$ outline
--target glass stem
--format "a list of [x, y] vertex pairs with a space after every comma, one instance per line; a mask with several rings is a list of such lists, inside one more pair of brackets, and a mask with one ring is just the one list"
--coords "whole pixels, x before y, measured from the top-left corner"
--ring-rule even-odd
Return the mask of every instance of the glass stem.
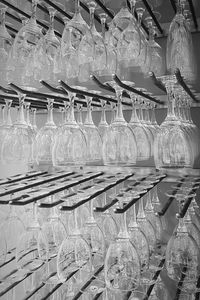
[[116, 91], [117, 101], [118, 99], [117, 107], [117, 111], [116, 120], [119, 121], [123, 120], [123, 116], [122, 103], [122, 91], [120, 90], [118, 91]]
[[75, 0], [75, 12], [76, 14], [80, 12], [80, 1], [79, 0]]
[[93, 207], [94, 205], [94, 199], [92, 199], [89, 201], [89, 205], [90, 217], [90, 223], [91, 223], [95, 222], [94, 215]]
[[144, 209], [143, 198], [141, 198], [139, 202], [139, 207], [138, 211], [137, 218], [141, 219], [145, 219], [145, 214]]
[[30, 16], [34, 19], [36, 19], [36, 13], [38, 0], [32, 0], [32, 16]]
[[52, 99], [48, 99], [47, 109], [48, 111], [47, 120], [47, 124], [52, 125], [54, 125], [53, 116], [53, 106], [54, 100]]
[[129, 238], [128, 230], [127, 229], [126, 216], [126, 212], [125, 212], [121, 214], [120, 217], [120, 232], [119, 230], [118, 238]]
[[36, 122], [36, 109], [35, 108], [31, 111], [33, 111], [33, 127], [36, 128], [37, 127]]
[[111, 125], [115, 120], [115, 108], [116, 106], [115, 105], [111, 105]]
[[87, 97], [87, 113], [85, 123], [88, 124], [93, 124], [92, 113], [92, 108], [91, 103], [92, 105], [92, 99], [91, 97]]
[[73, 93], [69, 93], [70, 102], [69, 115], [69, 122], [72, 123], [76, 123], [74, 113], [74, 106], [75, 94]]
[[26, 121], [29, 126], [30, 124], [30, 103], [27, 103], [26, 106]]
[[90, 12], [90, 28], [91, 30], [94, 26], [94, 16], [95, 8], [93, 7], [91, 7], [89, 8]]
[[75, 227], [75, 234], [79, 233], [79, 230], [77, 218], [77, 209], [74, 209], [73, 212]]
[[104, 42], [105, 40], [105, 26], [106, 18], [101, 17], [103, 18], [101, 18], [101, 23], [102, 35]]
[[136, 216], [136, 208], [134, 203], [132, 210], [133, 212], [130, 222], [129, 226], [130, 230], [131, 228], [135, 228], [138, 227]]
[[54, 21], [55, 11], [53, 8], [49, 10], [50, 20], [49, 30], [53, 30], [54, 28]]
[[101, 119], [100, 123], [102, 124], [103, 122], [103, 124], [107, 123], [106, 120], [105, 108], [105, 104], [103, 102], [102, 104], [102, 110]]
[[138, 118], [136, 110], [135, 101], [135, 97], [132, 93], [130, 96], [131, 96], [132, 104], [132, 113], [130, 123], [138, 123], [139, 119], [138, 121]]
[[80, 105], [78, 105], [78, 116], [77, 121], [78, 119], [78, 124], [81, 125], [83, 124], [82, 113], [82, 106]]
[[175, 103], [174, 94], [172, 90], [171, 86], [167, 85], [166, 86], [168, 97], [168, 116], [173, 117], [175, 117]]
[[20, 124], [24, 124], [26, 123], [24, 117], [24, 107], [23, 109], [24, 105], [25, 96], [24, 94], [20, 94], [19, 97], [19, 122]]
[[2, 105], [1, 108], [1, 116], [2, 124], [6, 123], [5, 122], [5, 105]]
[[4, 100], [6, 101], [7, 113], [6, 125], [11, 126], [12, 124], [11, 116], [10, 109], [11, 111], [12, 100]]

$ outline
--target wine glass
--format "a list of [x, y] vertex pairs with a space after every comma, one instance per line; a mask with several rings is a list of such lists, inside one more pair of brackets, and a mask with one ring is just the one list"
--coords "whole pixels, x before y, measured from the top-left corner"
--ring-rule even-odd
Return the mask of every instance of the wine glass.
[[74, 107], [75, 93], [68, 93], [69, 95], [70, 102], [68, 118], [66, 118], [65, 123], [57, 133], [55, 139], [52, 152], [53, 154], [53, 162], [54, 166], [78, 165], [84, 165], [86, 161], [87, 142], [84, 134], [81, 128], [77, 123], [75, 119], [74, 112]]
[[4, 139], [4, 141], [2, 147], [2, 159], [4, 163], [10, 163], [25, 164], [27, 165], [30, 161], [31, 156], [32, 158], [33, 137], [30, 134], [30, 132], [27, 124], [24, 117], [24, 108], [23, 108], [26, 95], [20, 94], [18, 94], [19, 98], [19, 108], [18, 119], [14, 125], [10, 127], [8, 132]]
[[106, 119], [106, 101], [102, 100], [101, 101], [102, 110], [101, 113], [101, 119], [98, 125], [98, 130], [102, 139], [103, 142], [103, 139], [107, 131], [109, 126]]
[[32, 12], [30, 20], [23, 20], [23, 26], [17, 34], [10, 52], [9, 55], [7, 67], [9, 73], [8, 76], [8, 80], [17, 84], [21, 86], [29, 87], [33, 87], [33, 83], [37, 85], [34, 87], [38, 87], [38, 82], [31, 82], [30, 77], [26, 76], [27, 64], [29, 61], [29, 68], [31, 71], [32, 67], [34, 61], [31, 59], [34, 49], [39, 41], [42, 35], [41, 28], [37, 25], [36, 20], [36, 12], [38, 0], [32, 0]]
[[103, 160], [105, 165], [131, 165], [136, 163], [137, 155], [137, 148], [135, 138], [133, 132], [124, 119], [123, 115], [122, 106], [122, 93], [123, 89], [118, 86], [114, 81], [110, 81], [106, 83], [109, 84], [114, 88], [115, 88], [116, 94], [118, 101], [117, 110], [117, 114], [115, 120], [110, 125], [104, 138], [103, 143]]
[[[147, 160], [150, 158], [151, 154], [151, 145], [148, 134], [147, 133], [144, 126], [142, 126], [142, 124], [139, 119], [137, 114], [136, 109], [138, 106], [137, 96], [133, 93], [132, 92], [128, 92], [129, 96], [130, 95], [132, 102], [132, 113], [129, 125], [132, 130], [133, 131], [136, 142], [137, 148], [137, 161]], [[123, 82], [132, 87], [136, 84], [132, 82]]]
[[111, 243], [107, 251], [104, 268], [105, 272], [105, 278], [106, 286], [112, 291], [116, 293], [121, 292], [125, 292], [135, 290], [139, 283], [140, 279], [140, 274], [141, 266], [139, 257], [137, 252], [133, 245], [130, 241], [130, 236], [127, 229], [126, 216], [126, 212], [120, 215], [121, 222], [120, 225], [120, 230], [115, 242]]
[[18, 240], [16, 247], [16, 261], [18, 268], [20, 271], [25, 273], [32, 272], [38, 268], [44, 263], [44, 259], [43, 255], [45, 256], [48, 250], [47, 247], [47, 241], [46, 243], [44, 236], [43, 239], [43, 243], [38, 243], [38, 239], [40, 232], [40, 226], [38, 222], [37, 207], [38, 206], [34, 203], [33, 202], [32, 215], [28, 221], [25, 232], [22, 234]]
[[[5, 106], [6, 114], [6, 118], [5, 122], [1, 124], [0, 129], [0, 146], [1, 160], [2, 162], [2, 148], [4, 140], [6, 136], [10, 131], [11, 125], [12, 127], [12, 122], [10, 112], [11, 107], [12, 103], [12, 100], [5, 100], [6, 105]], [[4, 109], [3, 110], [4, 112]]]
[[91, 63], [91, 71], [99, 75], [103, 74], [103, 72], [107, 65], [107, 53], [106, 46], [104, 40], [102, 36], [99, 32], [97, 32], [94, 21], [94, 17], [95, 9], [97, 6], [96, 2], [93, 0], [89, 0], [88, 5], [90, 12], [91, 17], [90, 20], [90, 30], [91, 32], [94, 45], [94, 55], [93, 60]]
[[144, 201], [143, 196], [140, 200], [139, 205], [139, 207], [137, 215], [137, 221], [141, 230], [147, 238], [149, 246], [149, 251], [150, 257], [151, 259], [155, 250], [156, 244], [156, 234], [154, 229], [152, 225], [145, 215], [144, 206], [143, 200]]
[[149, 259], [150, 253], [149, 248], [148, 241], [145, 235], [141, 229], [137, 221], [136, 214], [136, 210], [135, 205], [134, 203], [130, 220], [128, 227], [129, 232], [130, 236], [130, 240], [136, 249], [140, 259], [141, 265], [141, 272], [148, 269], [149, 265]]
[[181, 128], [180, 123], [175, 114], [175, 99], [173, 95], [173, 88], [176, 83], [176, 78], [172, 75], [168, 76], [163, 76], [159, 79], [164, 83], [167, 90], [168, 96], [168, 111], [167, 116], [164, 122], [160, 126], [160, 130], [157, 135], [155, 140], [154, 147], [154, 157], [155, 163], [157, 168], [174, 167], [192, 167], [193, 165], [194, 157], [193, 157], [189, 142], [189, 138], [186, 132]]
[[130, 2], [132, 15], [130, 15], [130, 20], [128, 25], [121, 33], [117, 44], [118, 58], [119, 61], [128, 60], [128, 61], [132, 60], [136, 60], [140, 53], [141, 46], [141, 42], [140, 31], [136, 20], [134, 15], [135, 7], [135, 2], [137, 1], [131, 0]]
[[185, 2], [184, 0], [180, 0], [178, 3], [177, 12], [175, 16], [170, 25], [169, 33], [167, 41], [167, 49], [166, 56], [167, 68], [170, 73], [174, 74], [175, 70], [178, 68], [184, 78], [190, 81], [195, 80], [196, 74], [195, 63], [193, 49], [192, 36], [189, 30], [187, 21], [183, 14]]
[[57, 270], [58, 276], [61, 282], [65, 282], [69, 275], [74, 274], [70, 279], [68, 283], [67, 291], [68, 295], [74, 296], [74, 289], [76, 289], [82, 285], [84, 281], [88, 279], [91, 273], [92, 267], [92, 262], [91, 251], [90, 247], [83, 237], [82, 238], [81, 232], [78, 226], [77, 213], [77, 209], [74, 209], [72, 213], [73, 213], [74, 224], [75, 226], [73, 232], [72, 230], [62, 243], [58, 252], [57, 261]]
[[34, 60], [34, 68], [33, 73], [35, 79], [38, 80], [49, 80], [52, 82], [56, 81], [55, 80], [55, 73], [54, 71], [58, 54], [60, 50], [60, 42], [56, 36], [54, 32], [54, 18], [56, 11], [53, 7], [49, 6], [48, 8], [49, 12], [50, 20], [49, 28], [47, 32], [40, 40], [36, 46], [34, 50], [33, 58]]
[[0, 28], [0, 63], [1, 67], [0, 76], [1, 85], [6, 86], [7, 84], [7, 79], [6, 81], [7, 74], [6, 76], [7, 70], [7, 62], [8, 58], [12, 43], [12, 38], [8, 32], [5, 25], [5, 16], [7, 8], [5, 7], [1, 7], [0, 10], [0, 17], [1, 21]]
[[160, 76], [164, 74], [164, 59], [161, 46], [156, 42], [154, 38], [156, 33], [156, 28], [157, 27], [153, 26], [153, 22], [151, 17], [147, 17], [145, 20], [149, 29], [149, 40], [147, 46], [147, 50], [146, 69], [145, 67], [147, 76], [148, 76], [149, 72], [155, 72], [153, 73], [157, 76]]
[[92, 118], [92, 97], [90, 97], [86, 96], [87, 106], [87, 112], [84, 124], [84, 131], [86, 136], [87, 146], [87, 163], [90, 164], [97, 164], [101, 163], [102, 159], [102, 140], [99, 132], [97, 127], [95, 125]]
[[166, 267], [168, 276], [172, 279], [177, 281], [181, 280], [182, 276], [185, 275], [183, 286], [182, 288], [190, 290], [192, 288], [193, 290], [197, 279], [198, 274], [199, 260], [199, 249], [197, 244], [194, 239], [190, 235], [185, 224], [184, 219], [180, 218], [177, 228], [168, 242], [166, 250]]
[[38, 132], [35, 138], [35, 148], [36, 160], [37, 164], [41, 165], [44, 164], [52, 164], [52, 151], [55, 137], [56, 133], [56, 128], [57, 128], [53, 120], [53, 106], [54, 100], [52, 99], [48, 99], [47, 110], [47, 120], [45, 124]]
[[[52, 207], [54, 208], [51, 208], [49, 217], [48, 217], [47, 221], [42, 224], [40, 233], [38, 239], [38, 243], [44, 243], [43, 238], [44, 236], [46, 243], [47, 241], [47, 246], [48, 252], [46, 253], [47, 257], [45, 257], [46, 262], [45, 269], [45, 274], [43, 277], [43, 281], [47, 284], [56, 284], [60, 282], [60, 281], [57, 274], [53, 276], [50, 276], [52, 272], [55, 272], [56, 268], [56, 257], [61, 244], [66, 237], [66, 230], [64, 225], [60, 219], [56, 207]], [[50, 203], [54, 201], [54, 197], [52, 195], [50, 198]]]
[[100, 13], [99, 16], [101, 21], [102, 29], [102, 37], [106, 48], [106, 52], [107, 58], [105, 69], [101, 71], [101, 75], [106, 76], [107, 76], [118, 73], [117, 72], [118, 63], [117, 58], [117, 53], [116, 49], [114, 45], [110, 43], [110, 35], [107, 30], [107, 32], [105, 32], [105, 24], [107, 16], [105, 13]]

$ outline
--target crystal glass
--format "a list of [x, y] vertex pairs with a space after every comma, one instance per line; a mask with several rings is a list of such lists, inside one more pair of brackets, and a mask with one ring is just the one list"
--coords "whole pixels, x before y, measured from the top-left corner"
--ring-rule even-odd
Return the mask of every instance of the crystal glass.
[[98, 125], [98, 130], [102, 139], [103, 142], [103, 139], [109, 127], [109, 126], [106, 119], [106, 101], [102, 100], [101, 101], [102, 110], [101, 113], [101, 119], [99, 124]]
[[[2, 148], [4, 141], [5, 138], [10, 131], [11, 125], [12, 127], [12, 122], [10, 112], [11, 107], [12, 103], [12, 100], [5, 100], [6, 106], [5, 104], [6, 115], [5, 122], [3, 122], [3, 116], [4, 112], [3, 111], [2, 114], [2, 123], [0, 127], [0, 147], [1, 161], [3, 160], [2, 153]], [[4, 109], [2, 110], [4, 111]]]
[[90, 164], [98, 164], [102, 162], [102, 140], [99, 132], [97, 127], [95, 125], [92, 118], [92, 105], [91, 107], [92, 102], [92, 98], [90, 97], [86, 97], [87, 103], [87, 111], [86, 118], [84, 124], [84, 131], [86, 136], [87, 146], [87, 163]]
[[[89, 217], [86, 221], [85, 226], [82, 230], [83, 237], [84, 237], [91, 249], [92, 259], [92, 269], [94, 272], [100, 267], [104, 264], [105, 254], [105, 246], [106, 246], [105, 242], [105, 238], [103, 232], [94, 217], [94, 203], [95, 199], [93, 198], [89, 203], [89, 209], [90, 213]], [[95, 191], [95, 186], [94, 189]]]
[[52, 152], [53, 154], [53, 162], [54, 166], [78, 165], [84, 165], [86, 161], [87, 140], [81, 128], [77, 123], [75, 119], [74, 112], [74, 102], [75, 94], [69, 93], [70, 102], [69, 113], [66, 119], [64, 124], [61, 128], [56, 134], [55, 141]]
[[106, 46], [104, 40], [102, 36], [96, 29], [94, 19], [94, 15], [95, 9], [97, 5], [95, 1], [92, 1], [90, 0], [88, 4], [90, 12], [91, 17], [90, 20], [90, 29], [92, 36], [94, 44], [94, 55], [91, 67], [91, 71], [96, 74], [101, 75], [106, 67], [107, 65], [107, 51]]
[[36, 11], [38, 0], [34, 0], [32, 3], [32, 14], [30, 20], [23, 20], [23, 27], [19, 31], [16, 36], [12, 47], [10, 52], [7, 65], [8, 73], [8, 81], [15, 83], [21, 86], [29, 87], [33, 87], [33, 84], [37, 84], [34, 87], [38, 87], [38, 82], [31, 82], [31, 77], [28, 77], [26, 73], [27, 69], [26, 67], [29, 62], [29, 70], [32, 70], [34, 61], [33, 59], [33, 52], [42, 35], [41, 28], [37, 25], [36, 20]]
[[[149, 139], [149, 137], [145, 128], [140, 121], [138, 117], [137, 112], [138, 102], [136, 98], [137, 98], [135, 94], [131, 92], [128, 92], [131, 98], [132, 102], [132, 113], [131, 118], [129, 123], [129, 127], [132, 129], [135, 139], [137, 147], [137, 161], [141, 161], [150, 159], [151, 154], [151, 143]], [[130, 86], [134, 87], [135, 84], [132, 82], [126, 82], [128, 81], [124, 82], [124, 83]]]
[[36, 158], [36, 162], [41, 165], [44, 164], [52, 164], [52, 151], [56, 132], [56, 128], [57, 128], [53, 120], [53, 104], [54, 100], [52, 99], [48, 99], [47, 110], [47, 120], [45, 124], [38, 132], [35, 138], [35, 145], [34, 149]]
[[53, 7], [48, 7], [50, 18], [50, 22], [49, 29], [46, 34], [42, 37], [36, 46], [34, 50], [33, 58], [34, 60], [34, 67], [35, 65], [33, 72], [34, 78], [37, 80], [50, 80], [50, 82], [54, 82], [55, 80], [55, 73], [56, 61], [58, 54], [60, 50], [60, 42], [56, 36], [54, 32], [54, 28], [53, 25], [54, 21], [54, 17], [56, 12]]
[[156, 33], [156, 29], [154, 25], [153, 27], [153, 22], [151, 17], [148, 17], [144, 20], [146, 20], [150, 35], [149, 36], [149, 40], [147, 46], [146, 66], [146, 68], [145, 66], [147, 77], [149, 74], [149, 72], [155, 72], [153, 73], [157, 76], [160, 76], [164, 74], [165, 73], [164, 64], [164, 57], [162, 49], [160, 45], [156, 42], [154, 38]]
[[130, 236], [130, 240], [136, 249], [140, 259], [141, 265], [141, 272], [142, 272], [147, 269], [148, 269], [149, 265], [149, 258], [150, 254], [148, 241], [145, 235], [141, 229], [137, 221], [136, 215], [136, 211], [135, 204], [133, 205], [133, 209], [128, 227], [129, 232]]
[[5, 25], [5, 21], [6, 7], [2, 7], [1, 9], [0, 7], [0, 18], [1, 22], [0, 27], [0, 63], [1, 67], [0, 74], [0, 82], [2, 86], [6, 86], [7, 82], [6, 80], [7, 66], [7, 62], [12, 43], [12, 38], [8, 32]]
[[185, 276], [183, 285], [181, 289], [190, 291], [190, 290], [195, 288], [196, 282], [198, 276], [199, 260], [199, 250], [198, 246], [196, 242], [193, 238], [188, 232], [187, 228], [183, 219], [179, 219], [179, 223], [177, 228], [170, 239], [167, 245], [166, 252], [166, 267], [168, 275], [170, 278], [176, 281], [179, 281], [183, 275]]
[[40, 226], [38, 222], [37, 210], [37, 206], [34, 202], [33, 204], [32, 213], [32, 217], [30, 218], [25, 231], [20, 237], [17, 243], [16, 250], [16, 259], [17, 265], [19, 269], [20, 270], [24, 272], [31, 272], [38, 268], [39, 267], [44, 263], [43, 255], [46, 255], [47, 251], [47, 244], [44, 237], [43, 240], [44, 242], [39, 244], [38, 241], [39, 236], [40, 232]]
[[113, 80], [108, 82], [114, 89], [115, 87], [116, 95], [118, 100], [117, 113], [115, 120], [111, 124], [108, 130], [106, 135], [104, 136], [103, 145], [103, 160], [105, 165], [132, 165], [136, 163], [137, 155], [137, 147], [134, 135], [131, 129], [128, 125], [124, 119], [123, 115], [122, 106], [122, 93], [123, 89], [119, 88], [119, 87]]
[[115, 242], [111, 243], [106, 254], [104, 270], [105, 270], [105, 279], [107, 287], [114, 292], [118, 293], [119, 292], [123, 292], [135, 290], [139, 283], [140, 279], [140, 271], [141, 269], [140, 260], [137, 252], [130, 240], [130, 236], [127, 229], [126, 218], [126, 213], [122, 213], [120, 217], [121, 221], [120, 230]]
[[82, 285], [84, 281], [88, 279], [91, 274], [92, 268], [92, 262], [91, 251], [90, 247], [83, 237], [82, 238], [81, 232], [78, 226], [77, 215], [77, 208], [73, 212], [74, 221], [75, 225], [74, 229], [66, 238], [62, 243], [59, 250], [57, 258], [57, 270], [58, 276], [61, 282], [65, 282], [68, 276], [73, 272], [75, 272], [68, 283], [67, 291], [68, 295], [74, 296], [74, 289], [76, 289]]
[[178, 3], [177, 13], [172, 21], [170, 26], [169, 33], [167, 41], [167, 50], [166, 54], [167, 68], [170, 73], [173, 75], [177, 68], [179, 69], [183, 77], [188, 80], [191, 81], [195, 80], [196, 74], [195, 63], [192, 40], [192, 36], [188, 26], [187, 21], [183, 13], [184, 10], [185, 0], [179, 0]]
[[21, 163], [26, 164], [30, 163], [30, 158], [32, 159], [33, 136], [31, 135], [27, 124], [24, 117], [24, 110], [23, 106], [24, 106], [25, 95], [21, 94], [19, 94], [19, 106], [18, 119], [14, 125], [10, 127], [8, 132], [4, 139], [4, 141], [2, 147], [2, 159], [4, 163], [15, 163], [19, 164]]
[[[141, 45], [141, 40], [139, 27], [134, 15], [136, 1], [132, 0], [130, 2], [132, 15], [128, 16], [128, 12], [126, 12], [126, 18], [130, 20], [128, 26], [124, 29], [120, 35], [117, 45], [118, 55], [118, 59], [119, 61], [128, 60], [136, 60], [140, 53]], [[126, 7], [127, 11], [129, 10]]]
[[[48, 251], [44, 257], [46, 261], [45, 270], [44, 269], [45, 274], [43, 277], [43, 281], [48, 284], [56, 284], [60, 282], [60, 281], [57, 274], [53, 276], [49, 276], [56, 270], [56, 257], [61, 244], [66, 237], [66, 230], [64, 225], [60, 219], [56, 207], [52, 207], [54, 208], [51, 208], [50, 214], [46, 222], [43, 223], [41, 229], [40, 234], [38, 238], [39, 242], [39, 246], [41, 242], [42, 243], [47, 242], [47, 247]], [[54, 196], [51, 196], [50, 203], [54, 200]], [[43, 241], [43, 236], [45, 239], [45, 241]]]
[[139, 207], [137, 215], [137, 221], [140, 228], [146, 237], [148, 241], [149, 247], [149, 252], [150, 258], [151, 258], [155, 251], [156, 243], [156, 234], [154, 228], [151, 223], [147, 218], [144, 209], [144, 205], [143, 200], [144, 202], [143, 196], [140, 200], [139, 205]]
[[154, 147], [154, 158], [157, 169], [158, 168], [175, 167], [173, 168], [188, 167], [192, 167], [194, 162], [193, 152], [190, 146], [190, 139], [186, 131], [184, 131], [179, 120], [175, 114], [175, 99], [173, 95], [173, 88], [176, 82], [175, 76], [165, 76], [160, 78], [165, 85], [167, 90], [168, 96], [168, 110], [166, 119], [164, 121], [160, 126], [160, 130], [155, 140]]

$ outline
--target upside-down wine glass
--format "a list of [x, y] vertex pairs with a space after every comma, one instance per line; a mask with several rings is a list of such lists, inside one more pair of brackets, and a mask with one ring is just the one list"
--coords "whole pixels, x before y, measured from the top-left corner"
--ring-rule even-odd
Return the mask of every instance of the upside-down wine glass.
[[105, 165], [132, 165], [136, 163], [137, 155], [137, 147], [134, 135], [131, 129], [128, 125], [124, 119], [123, 115], [122, 106], [122, 95], [123, 89], [116, 84], [115, 81], [110, 81], [106, 84], [110, 84], [115, 90], [118, 101], [117, 110], [117, 114], [115, 120], [110, 125], [104, 138], [103, 143], [103, 160]]
[[87, 163], [90, 164], [97, 164], [101, 163], [102, 159], [102, 140], [99, 132], [93, 121], [92, 114], [92, 97], [86, 97], [87, 103], [87, 112], [84, 124], [84, 131], [86, 135], [87, 147]]
[[107, 53], [106, 46], [104, 40], [102, 36], [96, 29], [94, 19], [94, 15], [95, 9], [97, 6], [96, 2], [92, 0], [89, 0], [88, 5], [90, 12], [91, 17], [90, 24], [90, 28], [94, 44], [94, 55], [93, 60], [91, 63], [91, 71], [98, 75], [101, 75], [106, 67], [107, 65]]
[[189, 233], [186, 225], [183, 218], [180, 218], [177, 228], [168, 242], [166, 250], [166, 267], [168, 276], [175, 281], [180, 281], [184, 274], [184, 278], [182, 289], [186, 290], [189, 292], [194, 291], [194, 287], [196, 283], [198, 277], [199, 259], [199, 248], [196, 242], [193, 238]]
[[38, 80], [50, 80], [50, 82], [54, 82], [55, 80], [55, 69], [56, 61], [58, 54], [57, 52], [60, 51], [60, 42], [56, 36], [54, 30], [54, 18], [56, 11], [55, 9], [50, 6], [48, 9], [50, 18], [50, 22], [48, 31], [47, 32], [40, 40], [36, 46], [34, 50], [33, 58], [34, 60], [34, 67], [33, 74], [35, 79]]
[[57, 128], [53, 120], [53, 106], [54, 100], [52, 99], [48, 99], [47, 110], [47, 120], [45, 124], [38, 132], [35, 138], [36, 163], [40, 165], [47, 164], [51, 165], [52, 163], [52, 151], [55, 137], [56, 133], [56, 128]]
[[8, 133], [5, 137], [4, 142], [2, 146], [2, 160], [6, 163], [13, 163], [27, 165], [30, 161], [31, 156], [32, 158], [33, 138], [30, 134], [29, 129], [24, 117], [24, 108], [23, 108], [26, 95], [21, 94], [17, 94], [19, 95], [19, 104], [18, 119], [14, 125], [10, 127]]
[[19, 270], [26, 273], [35, 271], [38, 268], [44, 263], [44, 256], [45, 258], [47, 251], [48, 253], [47, 242], [45, 241], [45, 237], [43, 237], [43, 243], [38, 244], [40, 243], [39, 242], [38, 238], [40, 233], [41, 228], [38, 222], [37, 207], [36, 203], [34, 201], [32, 211], [32, 215], [28, 221], [28, 223], [25, 231], [20, 237], [17, 244], [16, 249], [16, 262]]
[[194, 57], [192, 38], [191, 32], [189, 30], [187, 21], [183, 13], [186, 0], [179, 0], [178, 3], [177, 12], [174, 18], [171, 23], [168, 36], [167, 43], [167, 49], [166, 56], [167, 68], [170, 73], [174, 74], [175, 70], [178, 68], [184, 78], [190, 81], [194, 81], [196, 76], [195, 62]]
[[80, 165], [84, 165], [86, 161], [86, 157], [87, 145], [86, 138], [81, 128], [77, 123], [75, 119], [74, 113], [74, 109], [75, 93], [68, 93], [69, 95], [70, 103], [68, 119], [65, 122], [61, 129], [56, 136], [52, 152], [53, 152], [53, 162], [54, 166]]
[[8, 32], [5, 26], [5, 16], [7, 8], [5, 7], [0, 7], [0, 63], [1, 67], [0, 74], [0, 81], [2, 86], [6, 86], [7, 84], [7, 79], [6, 81], [7, 76], [5, 75], [7, 72], [7, 62], [12, 43], [12, 38]]
[[140, 53], [141, 45], [141, 41], [140, 30], [137, 22], [134, 15], [136, 0], [131, 0], [130, 2], [132, 15], [130, 16], [130, 20], [128, 26], [124, 29], [120, 35], [117, 45], [118, 55], [118, 61], [128, 60], [128, 61], [132, 60], [136, 60]]
[[[40, 233], [39, 238], [39, 243], [43, 241], [43, 237], [45, 237], [45, 241], [47, 242], [47, 249], [48, 249], [47, 253], [45, 269], [45, 274], [43, 278], [43, 281], [47, 284], [56, 284], [60, 282], [60, 280], [58, 277], [57, 272], [55, 276], [50, 276], [56, 269], [56, 257], [61, 244], [66, 237], [66, 230], [64, 225], [60, 219], [56, 207], [54, 207], [50, 209], [50, 213], [48, 219], [47, 217], [47, 221], [42, 224]], [[50, 196], [50, 203], [54, 201], [54, 196]]]
[[157, 168], [165, 168], [170, 167], [174, 168], [187, 167], [192, 167], [194, 162], [193, 153], [190, 146], [190, 140], [187, 132], [183, 130], [180, 122], [175, 114], [175, 100], [174, 93], [173, 89], [176, 83], [176, 78], [172, 75], [168, 76], [164, 76], [160, 77], [161, 81], [164, 83], [167, 90], [168, 96], [168, 107], [167, 116], [163, 123], [160, 126], [160, 130], [157, 135], [155, 140], [154, 147], [154, 155], [155, 163]]
[[105, 32], [105, 26], [107, 15], [104, 13], [100, 13], [99, 16], [101, 21], [102, 29], [102, 37], [106, 48], [107, 60], [104, 70], [102, 70], [100, 75], [107, 76], [118, 73], [117, 72], [117, 53], [116, 49], [113, 44], [110, 43], [109, 36], [110, 35]]
[[91, 251], [90, 247], [83, 237], [80, 230], [78, 226], [77, 213], [77, 209], [74, 209], [72, 213], [73, 213], [74, 225], [75, 226], [73, 231], [69, 232], [69, 234], [66, 238], [62, 243], [59, 250], [57, 257], [57, 271], [60, 281], [64, 283], [70, 274], [74, 273], [74, 275], [70, 278], [70, 282], [68, 282], [68, 289], [67, 294], [74, 297], [74, 290], [78, 288], [81, 285], [88, 279], [91, 274], [92, 266], [92, 260]]
[[[132, 101], [132, 113], [129, 125], [132, 130], [133, 131], [136, 142], [137, 148], [137, 161], [140, 161], [147, 160], [150, 158], [151, 154], [151, 145], [148, 134], [147, 133], [144, 126], [143, 127], [137, 115], [136, 109], [138, 105], [137, 96], [132, 92], [128, 92]], [[124, 82], [128, 85], [133, 87], [136, 84], [129, 82]]]
[[104, 270], [105, 274], [105, 278], [106, 286], [115, 293], [131, 291], [136, 289], [139, 283], [140, 279], [140, 271], [141, 269], [140, 260], [137, 252], [130, 240], [130, 236], [128, 232], [127, 227], [126, 212], [120, 215], [120, 230], [115, 242], [112, 242], [109, 247], [106, 254]]
[[[10, 131], [10, 127], [12, 126], [12, 122], [10, 112], [11, 107], [12, 103], [12, 100], [5, 100], [6, 105], [5, 106], [6, 116], [5, 121], [2, 125], [1, 123], [0, 130], [0, 150], [1, 158], [0, 158], [2, 162], [2, 148], [4, 140], [6, 136]], [[2, 111], [2, 115], [4, 114]], [[4, 112], [4, 109], [3, 110]]]
[[141, 265], [141, 272], [148, 269], [149, 265], [149, 259], [150, 254], [148, 241], [144, 233], [141, 229], [137, 221], [136, 214], [136, 208], [134, 203], [133, 208], [133, 209], [132, 209], [130, 221], [128, 225], [128, 228], [130, 236], [130, 240], [136, 249], [140, 259]]
[[101, 113], [101, 119], [99, 124], [98, 125], [98, 130], [102, 139], [103, 142], [103, 139], [107, 131], [109, 126], [106, 119], [106, 101], [102, 100], [101, 101], [102, 110]]
[[[7, 68], [9, 73], [8, 80], [21, 86], [29, 87], [33, 87], [33, 81], [31, 82], [30, 78], [26, 77], [27, 64], [29, 63], [32, 68], [33, 60], [29, 59], [31, 57], [30, 53], [33, 53], [34, 49], [38, 43], [42, 35], [41, 28], [37, 25], [36, 20], [36, 12], [38, 0], [32, 0], [32, 14], [30, 20], [23, 20], [23, 27], [19, 31], [16, 36], [12, 47], [10, 53], [8, 60]], [[38, 86], [38, 82], [36, 83], [36, 89]]]

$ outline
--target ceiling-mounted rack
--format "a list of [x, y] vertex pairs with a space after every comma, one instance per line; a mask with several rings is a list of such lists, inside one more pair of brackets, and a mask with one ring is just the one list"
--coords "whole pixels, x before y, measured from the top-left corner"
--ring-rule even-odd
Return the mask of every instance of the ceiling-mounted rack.
[[198, 103], [200, 102], [196, 97], [194, 94], [188, 86], [184, 80], [184, 78], [183, 78], [179, 69], [177, 69], [175, 73], [176, 78], [178, 82], [182, 87], [185, 91], [191, 98], [194, 102]]
[[[191, 98], [194, 102], [199, 103], [200, 101], [200, 100], [198, 100], [194, 94], [186, 83], [184, 79], [181, 74], [180, 70], [178, 68], [175, 73], [175, 74], [177, 81], [177, 82], [185, 91]], [[151, 72], [150, 75], [150, 77], [154, 85], [160, 89], [162, 91], [166, 93], [166, 89], [162, 82], [157, 78], [153, 72]]]

